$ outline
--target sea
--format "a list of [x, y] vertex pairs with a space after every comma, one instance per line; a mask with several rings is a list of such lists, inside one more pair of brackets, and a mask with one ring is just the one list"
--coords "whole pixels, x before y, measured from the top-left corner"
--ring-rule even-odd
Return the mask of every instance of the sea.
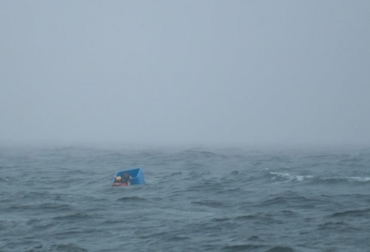
[[[192, 146], [180, 147], [160, 146], [67, 146], [32, 146], [0, 146], [0, 251], [28, 252], [55, 251], [81, 252], [86, 251], [177, 251], [181, 252], [206, 251], [311, 252], [315, 251], [334, 252], [361, 252], [370, 251], [370, 148], [353, 146], [249, 147], [220, 147]], [[142, 168], [146, 184], [126, 187], [111, 187], [114, 172], [133, 168]]]

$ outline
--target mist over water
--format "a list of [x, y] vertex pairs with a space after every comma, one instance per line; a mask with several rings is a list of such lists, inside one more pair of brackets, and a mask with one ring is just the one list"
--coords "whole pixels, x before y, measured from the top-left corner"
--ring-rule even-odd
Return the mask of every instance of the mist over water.
[[104, 1], [67, 1], [60, 2], [31, 1], [20, 4], [13, 1], [0, 1], [0, 28], [3, 34], [0, 39], [0, 142], [35, 143], [62, 142], [66, 144], [93, 142], [97, 143], [168, 144], [370, 144], [369, 94], [370, 66], [369, 2], [360, 0], [354, 2], [338, 0], [314, 1], [255, 2], [251, 1]]
[[[0, 148], [0, 212], [0, 251], [117, 251], [123, 249], [141, 251], [299, 251], [366, 251], [369, 246], [370, 198], [369, 148], [351, 148], [275, 150], [228, 148], [131, 148], [90, 148], [75, 147], [53, 148]], [[147, 184], [143, 186], [111, 187], [112, 177], [116, 171], [134, 167], [142, 167]]]

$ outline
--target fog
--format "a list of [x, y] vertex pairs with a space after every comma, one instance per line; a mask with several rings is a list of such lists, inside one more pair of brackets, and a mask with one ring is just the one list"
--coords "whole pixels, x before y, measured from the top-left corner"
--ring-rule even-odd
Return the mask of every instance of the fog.
[[88, 0], [46, 1], [0, 1], [0, 142], [35, 143], [85, 143], [198, 144], [370, 144], [370, 0], [342, 1], [338, 0], [314, 1], [236, 1], [184, 1], [94, 1]]

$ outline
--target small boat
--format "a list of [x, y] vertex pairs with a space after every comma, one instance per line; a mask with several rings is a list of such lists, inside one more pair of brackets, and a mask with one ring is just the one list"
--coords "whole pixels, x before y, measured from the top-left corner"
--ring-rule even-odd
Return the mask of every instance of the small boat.
[[122, 182], [122, 178], [124, 178], [124, 174], [128, 173], [127, 174], [131, 177], [129, 179], [130, 185], [141, 185], [145, 184], [144, 176], [141, 168], [136, 168], [132, 169], [119, 171], [117, 171], [113, 179], [113, 182], [112, 187], [115, 186], [127, 186], [128, 184], [124, 182]]

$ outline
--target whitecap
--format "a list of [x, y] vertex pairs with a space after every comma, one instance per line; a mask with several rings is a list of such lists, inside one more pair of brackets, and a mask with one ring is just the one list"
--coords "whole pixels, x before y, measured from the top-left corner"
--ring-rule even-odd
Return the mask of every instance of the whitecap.
[[370, 177], [349, 177], [348, 179], [349, 181], [362, 182], [368, 182], [370, 181]]
[[273, 180], [274, 180], [279, 177], [287, 180], [288, 181], [303, 181], [307, 179], [311, 179], [314, 178], [314, 175], [292, 175], [288, 173], [282, 173], [274, 172], [270, 172], [270, 176], [271, 175], [275, 176], [270, 179]]

